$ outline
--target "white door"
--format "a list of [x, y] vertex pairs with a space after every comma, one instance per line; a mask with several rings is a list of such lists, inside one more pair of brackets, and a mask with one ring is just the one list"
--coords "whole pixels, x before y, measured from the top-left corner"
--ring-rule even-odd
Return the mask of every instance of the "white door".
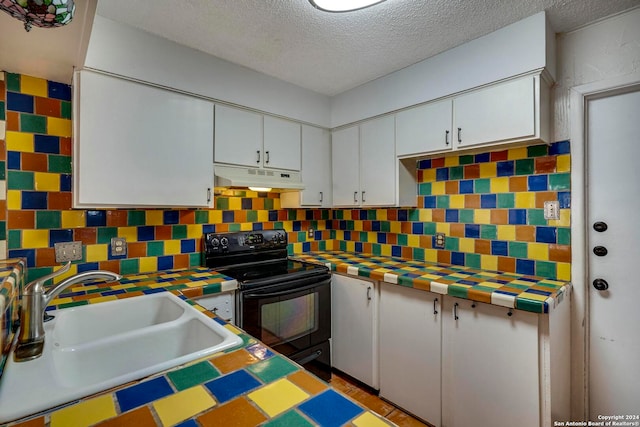
[[451, 130], [452, 124], [452, 99], [447, 99], [408, 109], [396, 114], [396, 153], [397, 157], [412, 155], [435, 152], [450, 151], [453, 147]]
[[332, 133], [332, 162], [333, 202], [334, 206], [359, 206], [360, 202], [360, 196], [359, 192], [360, 188], [359, 143], [359, 126], [354, 126], [348, 128], [336, 131]]
[[301, 124], [290, 121], [268, 116], [264, 116], [264, 155], [263, 164], [264, 168], [285, 169], [299, 171], [301, 168]]
[[262, 148], [263, 134], [263, 116], [254, 112], [219, 105], [215, 105], [215, 127], [214, 162], [255, 167], [261, 167], [263, 158]]
[[306, 125], [302, 125], [302, 179], [305, 185], [305, 190], [301, 192], [301, 204], [304, 206], [314, 206], [331, 207], [332, 203], [331, 190], [331, 138], [328, 130]]
[[396, 163], [395, 150], [395, 116], [386, 116], [381, 118], [368, 121], [362, 124], [360, 128], [360, 197], [362, 206], [382, 206], [395, 204], [396, 178], [395, 167]]
[[[640, 278], [634, 265], [640, 261], [640, 231], [637, 220], [640, 209], [640, 169], [636, 163], [640, 153], [640, 90], [587, 101], [587, 213], [589, 268], [589, 376], [589, 403], [591, 420], [597, 421], [599, 415], [640, 415], [640, 313], [636, 304], [640, 299]], [[601, 223], [598, 232], [594, 228], [594, 224], [600, 222], [606, 225], [606, 231]], [[605, 281], [608, 286], [607, 290], [597, 290], [594, 286], [605, 287]], [[594, 254], [595, 247], [600, 247], [600, 256]]]

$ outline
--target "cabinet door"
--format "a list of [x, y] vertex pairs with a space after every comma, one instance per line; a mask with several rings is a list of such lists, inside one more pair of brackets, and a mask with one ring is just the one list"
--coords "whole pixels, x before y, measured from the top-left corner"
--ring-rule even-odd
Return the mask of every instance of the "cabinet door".
[[202, 207], [209, 205], [207, 189], [213, 187], [213, 103], [204, 100], [126, 80], [87, 71], [76, 72], [74, 112], [75, 137], [74, 146], [74, 208], [121, 206], [125, 207], [168, 206]]
[[395, 206], [396, 180], [395, 133], [395, 119], [392, 115], [380, 118], [363, 123], [360, 127], [360, 175], [361, 205], [366, 206]]
[[300, 124], [290, 121], [268, 116], [264, 116], [264, 138], [263, 167], [268, 168], [283, 169], [300, 171], [301, 167], [301, 128]]
[[377, 328], [377, 295], [375, 283], [357, 278], [343, 276], [334, 274], [332, 278], [332, 366], [374, 388], [378, 389]]
[[531, 76], [525, 77], [468, 93], [454, 98], [454, 136], [459, 147], [475, 146], [503, 142], [509, 140], [529, 138], [535, 136], [536, 130], [535, 78]]
[[331, 142], [330, 131], [306, 125], [302, 125], [302, 179], [306, 188], [301, 193], [301, 204], [307, 206], [332, 207], [331, 156]]
[[530, 426], [539, 426], [540, 403], [539, 399], [538, 314], [512, 309], [512, 315], [508, 316], [509, 309], [502, 307], [445, 296], [443, 311], [443, 391], [443, 427], [489, 426], [495, 427]]
[[215, 106], [215, 128], [214, 161], [220, 163], [256, 167], [261, 166], [263, 158], [262, 148], [263, 134], [263, 116], [254, 112], [219, 105]]
[[382, 282], [379, 307], [380, 387], [380, 396], [388, 400], [437, 427], [441, 424], [441, 306], [442, 296], [437, 294]]
[[333, 202], [334, 206], [359, 206], [360, 202], [360, 196], [359, 149], [359, 126], [354, 126], [348, 128], [339, 130], [332, 133], [332, 174]]
[[428, 153], [449, 151], [453, 148], [451, 131], [452, 121], [452, 99], [448, 99], [405, 110], [396, 115], [396, 153], [398, 157]]

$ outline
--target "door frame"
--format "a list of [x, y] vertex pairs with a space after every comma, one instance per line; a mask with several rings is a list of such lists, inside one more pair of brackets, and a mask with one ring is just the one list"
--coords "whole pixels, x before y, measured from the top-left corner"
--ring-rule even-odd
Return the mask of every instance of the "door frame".
[[574, 288], [572, 295], [571, 336], [572, 359], [571, 386], [571, 414], [573, 420], [589, 420], [589, 297], [590, 285], [588, 281], [587, 222], [587, 182], [586, 178], [587, 144], [587, 102], [590, 100], [627, 92], [640, 88], [640, 72], [637, 72], [570, 88], [570, 133], [571, 155], [571, 239], [572, 256], [571, 278]]

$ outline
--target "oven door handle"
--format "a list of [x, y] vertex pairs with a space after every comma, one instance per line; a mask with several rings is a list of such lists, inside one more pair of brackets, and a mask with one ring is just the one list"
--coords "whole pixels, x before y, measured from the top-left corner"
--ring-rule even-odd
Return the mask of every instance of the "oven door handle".
[[300, 365], [304, 365], [318, 358], [323, 354], [322, 350], [318, 349], [309, 355], [304, 357], [304, 358], [298, 360], [294, 359], [293, 360]]
[[256, 292], [243, 294], [244, 298], [252, 299], [259, 298], [267, 298], [280, 296], [284, 295], [289, 294], [293, 291], [298, 292], [305, 291], [316, 287], [321, 285], [326, 281], [318, 281], [306, 286], [300, 287], [299, 288], [294, 286], [281, 291], [262, 293]]

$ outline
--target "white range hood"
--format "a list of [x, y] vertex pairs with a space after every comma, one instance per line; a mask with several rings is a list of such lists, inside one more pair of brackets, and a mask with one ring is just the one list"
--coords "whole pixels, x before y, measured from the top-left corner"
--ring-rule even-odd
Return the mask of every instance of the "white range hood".
[[305, 187], [302, 181], [300, 172], [292, 171], [230, 166], [226, 165], [214, 164], [215, 183], [215, 187], [234, 188], [243, 188], [254, 187], [271, 188], [275, 190], [286, 191], [294, 191], [303, 190]]

